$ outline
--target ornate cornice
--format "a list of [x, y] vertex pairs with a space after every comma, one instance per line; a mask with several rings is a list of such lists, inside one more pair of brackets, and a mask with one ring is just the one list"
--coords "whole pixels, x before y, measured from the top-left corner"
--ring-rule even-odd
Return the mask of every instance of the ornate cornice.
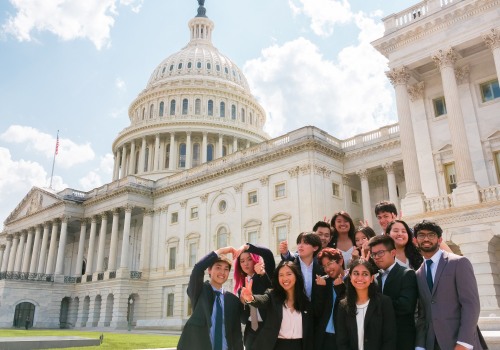
[[425, 84], [423, 81], [411, 86], [407, 89], [411, 101], [413, 102], [417, 100], [422, 99], [424, 96]]

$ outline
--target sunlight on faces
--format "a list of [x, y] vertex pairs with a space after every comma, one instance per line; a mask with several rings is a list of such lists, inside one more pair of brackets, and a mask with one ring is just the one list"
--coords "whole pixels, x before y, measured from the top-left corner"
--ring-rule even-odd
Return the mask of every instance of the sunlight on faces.
[[379, 244], [371, 247], [371, 254], [372, 258], [377, 266], [379, 268], [384, 270], [390, 267], [395, 261], [396, 252], [394, 249], [389, 251], [383, 244]]
[[229, 276], [230, 268], [229, 264], [224, 262], [218, 262], [214, 263], [209, 269], [208, 267], [208, 272], [210, 276], [211, 284], [215, 286], [216, 288], [220, 289], [222, 285], [226, 282]]
[[369, 240], [367, 236], [361, 231], [357, 231], [355, 235], [355, 239], [356, 247], [358, 248], [362, 248], [363, 244]]
[[251, 253], [247, 253], [243, 252], [245, 253], [241, 253], [238, 259], [241, 267], [241, 270], [247, 275], [253, 276], [254, 272], [254, 266], [255, 264], [250, 254]]
[[278, 274], [278, 280], [282, 288], [286, 291], [288, 291], [294, 288], [296, 281], [296, 277], [292, 270], [287, 266], [282, 266]]
[[381, 213], [377, 214], [377, 219], [380, 226], [383, 229], [384, 233], [386, 229], [388, 224], [397, 219], [396, 215], [392, 213], [388, 212], [379, 212]]
[[351, 282], [355, 289], [358, 290], [362, 290], [367, 289], [374, 280], [374, 277], [366, 267], [362, 265], [356, 265], [350, 272], [350, 276]]
[[[432, 253], [437, 251], [442, 241], [442, 237], [437, 238], [437, 234], [434, 238], [429, 238], [428, 234], [432, 233], [436, 234], [434, 232], [427, 230], [421, 230], [416, 233], [416, 239], [418, 246], [421, 250], [423, 252], [428, 253]], [[425, 237], [421, 237], [422, 234]]]
[[330, 229], [325, 227], [318, 227], [318, 228], [315, 233], [318, 235], [321, 240], [322, 246], [322, 248], [328, 247], [327, 246], [331, 239], [331, 236]]
[[325, 258], [322, 258], [321, 263], [324, 269], [325, 273], [327, 273], [328, 274], [330, 278], [334, 279], [338, 277], [342, 270], [342, 265], [343, 261], [342, 259], [337, 262], [335, 260], [331, 260], [327, 257], [323, 257]]
[[318, 247], [315, 247], [310, 244], [304, 242], [304, 240], [302, 240], [297, 246], [297, 250], [299, 255], [301, 259], [308, 257], [312, 257], [313, 256], [315, 251], [318, 250]]
[[336, 229], [338, 233], [348, 233], [350, 229], [350, 225], [349, 221], [345, 219], [342, 215], [338, 215], [335, 220], [334, 224]]
[[392, 225], [390, 232], [390, 236], [394, 239], [396, 247], [399, 248], [404, 248], [408, 242], [409, 238], [409, 236], [403, 224], [398, 222], [397, 222]]

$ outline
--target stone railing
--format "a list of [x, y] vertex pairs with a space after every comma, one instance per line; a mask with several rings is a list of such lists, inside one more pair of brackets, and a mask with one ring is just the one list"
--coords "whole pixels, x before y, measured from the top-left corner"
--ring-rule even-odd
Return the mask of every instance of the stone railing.
[[68, 276], [64, 276], [64, 283], [75, 284], [77, 280], [77, 278], [75, 277]]
[[138, 271], [130, 271], [130, 279], [141, 279], [142, 277], [142, 272]]
[[500, 200], [500, 185], [495, 185], [497, 186], [486, 187], [488, 188], [482, 188], [479, 190], [481, 203], [482, 202], [487, 202], [496, 201]]
[[451, 208], [455, 205], [453, 205], [452, 195], [448, 193], [448, 195], [437, 197], [430, 198], [426, 198], [424, 201], [425, 207], [425, 211], [428, 212], [437, 211]]
[[340, 147], [343, 149], [358, 147], [362, 147], [379, 142], [383, 141], [387, 139], [394, 138], [399, 136], [399, 124], [391, 124], [370, 132], [357, 135], [354, 137], [344, 140], [340, 142]]

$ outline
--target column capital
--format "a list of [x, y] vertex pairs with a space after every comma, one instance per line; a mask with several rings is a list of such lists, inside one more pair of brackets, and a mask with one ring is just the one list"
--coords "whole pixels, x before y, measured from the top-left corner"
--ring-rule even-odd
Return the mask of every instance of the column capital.
[[134, 207], [130, 205], [126, 205], [124, 208], [125, 212], [127, 213], [131, 213]]
[[182, 200], [184, 201], [180, 201], [179, 203], [181, 207], [182, 208], [184, 209], [185, 208], [187, 204], [187, 200]]
[[469, 82], [470, 74], [470, 67], [468, 64], [461, 67], [455, 69], [455, 75], [457, 82], [458, 85], [467, 83]]
[[[144, 208], [143, 215], [146, 216], [150, 216], [154, 215], [155, 211], [153, 208]], [[164, 209], [162, 208], [158, 208], [158, 212], [159, 210], [160, 212]]]
[[348, 175], [343, 175], [342, 178], [343, 185], [349, 186], [350, 182], [349, 177]]
[[431, 56], [432, 59], [440, 70], [446, 67], [454, 67], [454, 65], [458, 59], [458, 56], [455, 50], [451, 47], [449, 48], [444, 50], [440, 50]]
[[290, 178], [294, 178], [298, 177], [299, 169], [299, 168], [300, 167], [296, 166], [292, 168], [288, 170], [288, 171]]
[[401, 66], [403, 67], [394, 68], [389, 71], [384, 72], [388, 78], [393, 86], [402, 85], [406, 85], [408, 82], [410, 78], [410, 74], [408, 68], [405, 66]]
[[208, 199], [209, 193], [204, 193], [206, 194], [202, 194], [200, 197], [201, 201], [204, 203], [206, 203]]
[[483, 34], [482, 36], [485, 43], [492, 51], [496, 49], [500, 48], [500, 30], [498, 29], [491, 29], [490, 32]]
[[108, 219], [108, 211], [105, 211], [99, 214], [101, 218], [101, 220]]
[[310, 174], [311, 168], [310, 164], [308, 164], [300, 166], [300, 171], [302, 175], [305, 175]]
[[368, 180], [368, 177], [370, 173], [370, 170], [366, 169], [361, 169], [356, 172], [356, 173], [360, 178], [362, 180]]
[[236, 193], [240, 193], [241, 192], [243, 187], [243, 183], [239, 183], [241, 184], [234, 185], [233, 187]]
[[120, 214], [120, 207], [116, 207], [118, 208], [113, 208], [112, 211], [112, 215], [115, 216]]
[[96, 215], [92, 215], [91, 219], [91, 223], [94, 224], [97, 222], [97, 216]]
[[6, 239], [8, 241], [12, 242], [13, 238], [13, 234], [7, 234]]
[[407, 91], [411, 101], [413, 102], [417, 100], [422, 99], [424, 96], [425, 83], [423, 81], [408, 87]]
[[186, 131], [186, 135], [190, 137], [192, 133], [191, 131]]
[[263, 176], [260, 178], [259, 179], [262, 186], [266, 186], [269, 182], [269, 176], [267, 175], [265, 176]]
[[27, 230], [24, 230], [20, 232], [20, 237], [21, 235], [23, 239], [26, 239], [27, 238], [27, 234], [28, 234]]
[[204, 131], [203, 133], [202, 131], [202, 135], [205, 137], [209, 136], [208, 135], [208, 132]]
[[0, 244], [0, 251], [4, 251], [6, 249], [6, 245], [2, 244], [1, 246]]
[[14, 239], [20, 239], [21, 233], [22, 232], [18, 232], [14, 233]]
[[393, 162], [388, 162], [384, 164], [383, 163], [383, 167], [387, 174], [394, 173], [395, 171], [395, 167]]
[[44, 229], [48, 229], [51, 224], [51, 222], [49, 221], [45, 221], [43, 224]]
[[86, 226], [89, 222], [90, 220], [87, 218], [82, 218], [80, 219], [81, 225], [82, 226]]
[[63, 223], [68, 223], [68, 222], [70, 218], [70, 216], [68, 215], [64, 215], [60, 217], [59, 220]]

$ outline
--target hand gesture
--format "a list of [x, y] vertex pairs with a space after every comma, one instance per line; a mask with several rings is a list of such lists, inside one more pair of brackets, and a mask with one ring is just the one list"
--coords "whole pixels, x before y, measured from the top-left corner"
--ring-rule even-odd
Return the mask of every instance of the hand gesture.
[[286, 255], [288, 252], [288, 245], [287, 241], [283, 241], [279, 243], [279, 251], [281, 255]]
[[359, 221], [360, 226], [363, 227], [367, 227], [369, 226], [368, 222], [369, 221], [365, 219], [364, 221], [362, 220]]
[[326, 280], [321, 277], [320, 275], [316, 275], [316, 284], [319, 286], [326, 286]]
[[242, 245], [238, 250], [235, 250], [235, 254], [234, 252], [233, 256], [236, 260], [238, 258], [240, 254], [249, 249], [249, 246], [246, 244]]
[[264, 275], [266, 273], [265, 268], [264, 262], [259, 262], [254, 265], [254, 269], [255, 273], [256, 273], [260, 275]]
[[355, 248], [354, 250], [353, 248], [352, 255], [352, 259], [356, 259], [360, 257], [361, 256], [360, 251], [360, 249], [359, 248]]
[[253, 300], [254, 299], [253, 296], [252, 290], [253, 280], [250, 279], [250, 280], [245, 279], [245, 285], [246, 286], [242, 287], [240, 297], [244, 302], [249, 302]]
[[234, 247], [228, 246], [229, 247], [225, 247], [217, 249], [215, 252], [217, 255], [224, 254], [232, 254], [233, 256], [234, 257], [237, 251]]

